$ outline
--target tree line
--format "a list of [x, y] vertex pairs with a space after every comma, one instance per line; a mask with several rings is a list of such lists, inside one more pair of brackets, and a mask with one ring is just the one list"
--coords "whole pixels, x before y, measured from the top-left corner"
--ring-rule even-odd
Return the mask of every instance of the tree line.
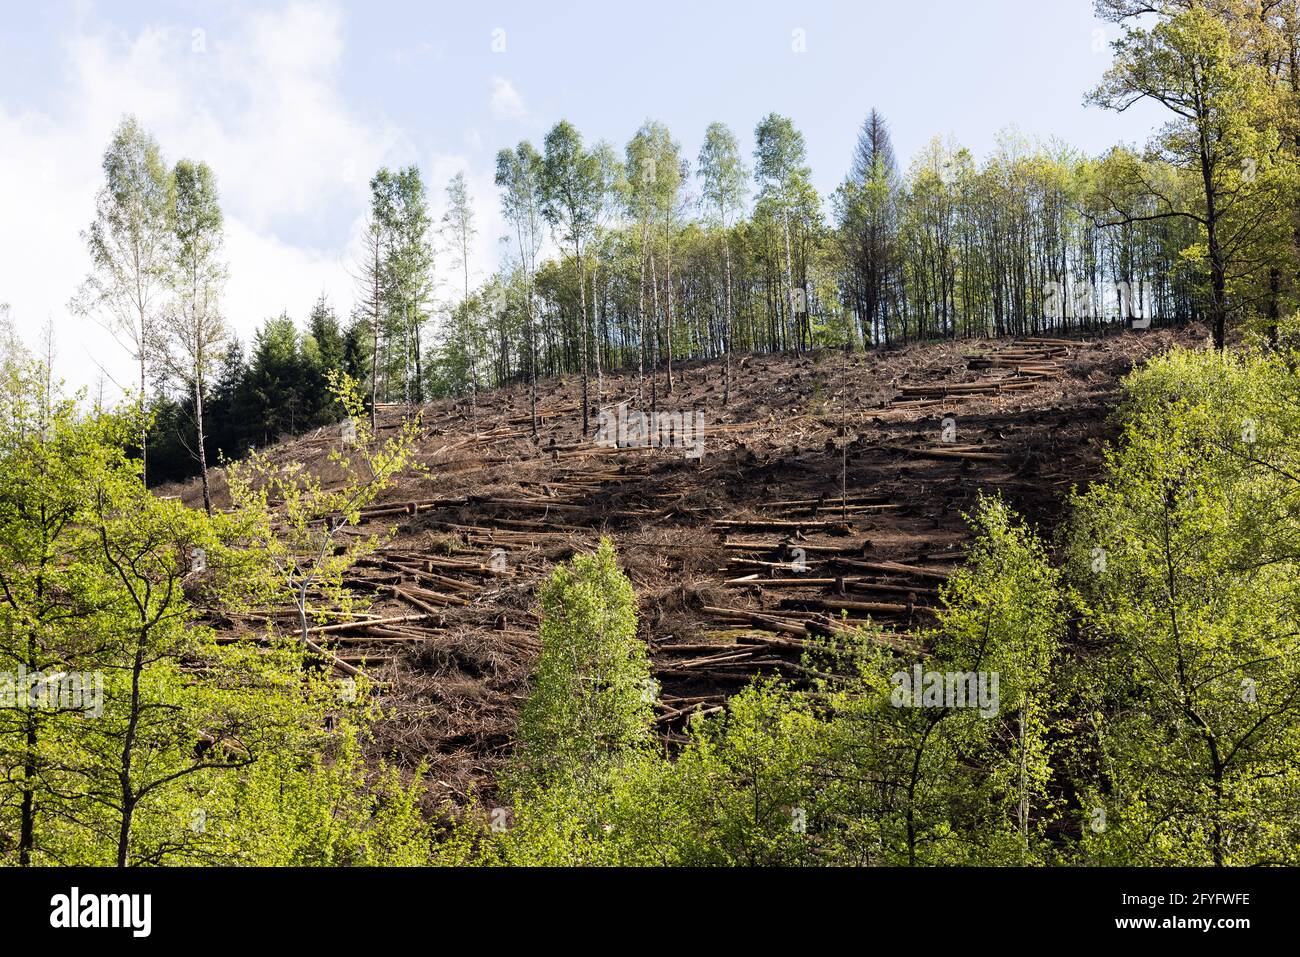
[[[1297, 274], [1300, 21], [1293, 2], [1172, 0], [1153, 12], [1135, 0], [1100, 0], [1097, 12], [1120, 27], [1113, 64], [1089, 98], [1100, 107], [1122, 110], [1143, 99], [1160, 104], [1170, 119], [1143, 150], [1120, 146], [1091, 158], [1060, 144], [1033, 144], [1008, 133], [985, 159], [938, 137], [901, 169], [883, 115], [869, 111], [841, 184], [827, 197], [813, 188], [804, 137], [790, 117], [770, 113], [756, 124], [750, 157], [728, 125], [711, 123], [693, 159], [660, 121], [646, 120], [623, 147], [586, 141], [570, 122], [557, 122], [539, 148], [525, 141], [497, 153], [495, 178], [507, 231], [501, 268], [485, 278], [471, 272], [478, 215], [462, 173], [446, 184], [445, 214], [435, 223], [420, 168], [380, 169], [373, 178], [350, 311], [341, 323], [322, 319], [331, 304], [317, 303], [305, 336], [272, 319], [259, 331], [246, 366], [221, 312], [221, 215], [212, 170], [187, 160], [167, 169], [156, 142], [130, 117], [118, 129], [104, 157], [105, 180], [86, 239], [94, 266], [74, 305], [112, 328], [139, 365], [141, 402], [158, 410], [160, 425], [139, 440], [150, 477], [148, 446], [166, 447], [156, 478], [172, 478], [319, 420], [319, 377], [330, 367], [360, 380], [371, 406], [454, 396], [473, 402], [482, 389], [524, 383], [567, 372], [581, 376], [585, 425], [602, 395], [604, 371], [638, 369], [638, 399], [651, 407], [673, 390], [676, 362], [720, 359], [724, 403], [730, 399], [730, 355], [833, 347], [874, 348], [930, 338], [1042, 333], [1139, 319], [1170, 323], [1205, 318], [1222, 346], [1230, 322], [1272, 328], [1295, 304]], [[439, 297], [439, 275], [454, 292]]]

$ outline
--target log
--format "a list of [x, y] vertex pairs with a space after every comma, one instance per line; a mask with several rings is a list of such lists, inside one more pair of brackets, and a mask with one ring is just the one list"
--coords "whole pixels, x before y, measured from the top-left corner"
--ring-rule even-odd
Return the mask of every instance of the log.
[[813, 514], [862, 514], [904, 510], [911, 506], [895, 503], [842, 504], [838, 498], [828, 499], [819, 505], [807, 506], [799, 506], [777, 510], [777, 514], [791, 515], [810, 510]]
[[837, 507], [842, 500], [848, 504], [887, 504], [887, 500], [883, 499], [879, 495], [855, 494], [842, 499], [839, 495], [827, 495], [818, 498], [764, 502], [762, 508], [783, 508], [805, 506], [824, 506], [833, 501]]
[[757, 575], [751, 575], [739, 578], [729, 579], [722, 583], [724, 587], [743, 587], [751, 585], [760, 585], [778, 589], [782, 588], [821, 587], [833, 586], [842, 581], [846, 583], [852, 579], [846, 578], [841, 579], [833, 578], [762, 578]]
[[757, 628], [785, 633], [803, 637], [807, 635], [807, 630], [805, 625], [742, 610], [702, 606], [701, 611], [711, 616], [742, 620]]
[[348, 631], [375, 625], [394, 624], [427, 619], [428, 614], [418, 614], [361, 620], [337, 624], [311, 627], [307, 629], [308, 634], [323, 634], [344, 631]]
[[739, 636], [736, 640], [738, 644], [756, 644], [790, 650], [805, 650], [811, 645], [806, 641], [788, 638], [779, 638], [752, 634]]
[[[787, 571], [798, 571], [797, 566], [792, 562], [769, 562], [753, 559], [734, 557], [728, 560], [729, 566]], [[805, 567], [809, 568], [826, 564], [825, 561], [805, 562]]]
[[384, 567], [436, 584], [462, 591], [477, 591], [481, 586], [475, 583], [469, 583], [434, 573], [423, 569], [392, 561], [383, 561]]
[[406, 602], [430, 615], [437, 616], [441, 614], [437, 608], [396, 587], [388, 588], [395, 598]]
[[946, 459], [950, 458], [979, 461], [1010, 462], [1011, 456], [1001, 453], [967, 451], [959, 450], [900, 447], [893, 447], [900, 451], [924, 457]]
[[735, 653], [694, 659], [682, 662], [674, 662], [669, 666], [657, 669], [659, 673], [669, 673], [677, 671], [705, 668], [712, 664], [736, 661], [746, 659], [753, 655], [755, 649], [746, 649]]
[[946, 582], [952, 570], [919, 567], [891, 561], [872, 561], [844, 559], [841, 564], [878, 572], [909, 575]]
[[469, 600], [455, 596], [447, 595], [415, 585], [409, 585], [402, 590], [425, 601], [439, 602], [445, 605], [464, 606], [471, 604]]
[[688, 707], [677, 709], [666, 713], [656, 718], [656, 723], [668, 723], [681, 717], [695, 714], [706, 716], [725, 711], [725, 705], [720, 705], [703, 708], [696, 704]]
[[933, 597], [937, 595], [936, 589], [907, 585], [872, 582], [861, 576], [842, 576], [835, 578], [773, 578], [767, 579], [753, 575], [726, 580], [722, 583], [724, 587], [738, 588], [755, 585], [776, 590], [809, 587], [815, 588], [840, 587], [853, 591], [897, 593], [897, 594]]
[[845, 590], [857, 592], [878, 592], [929, 597], [937, 597], [937, 589], [922, 586], [893, 584], [868, 581], [857, 579], [850, 581], [846, 579]]
[[408, 644], [422, 640], [426, 636], [418, 636], [401, 633], [382, 633], [381, 629], [358, 634], [348, 634], [332, 636], [328, 643], [329, 647], [342, 646], [364, 646], [374, 644], [382, 645], [387, 644]]
[[810, 554], [841, 555], [860, 555], [862, 551], [862, 546], [838, 546], [818, 545], [801, 542], [792, 542], [787, 540], [774, 542], [733, 542], [724, 538], [721, 547], [728, 550], [754, 552], [770, 552], [797, 546]]
[[819, 530], [847, 534], [853, 530], [850, 523], [842, 521], [808, 520], [753, 519], [751, 520], [715, 520], [712, 527], [724, 530], [749, 528], [771, 530]]
[[306, 639], [306, 648], [316, 654], [353, 677], [366, 677], [365, 673], [359, 668], [328, 651], [313, 641]]
[[841, 599], [823, 599], [812, 602], [820, 607], [832, 610], [859, 611], [871, 613], [886, 614], [904, 614], [921, 613], [936, 614], [935, 609], [925, 606], [906, 604], [848, 601]]

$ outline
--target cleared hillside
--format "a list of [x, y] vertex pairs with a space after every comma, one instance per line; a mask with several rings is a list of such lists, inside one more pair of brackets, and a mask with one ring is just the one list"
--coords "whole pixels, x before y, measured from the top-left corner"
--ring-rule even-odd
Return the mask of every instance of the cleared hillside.
[[[375, 746], [407, 768], [428, 762], [433, 800], [464, 799], [471, 784], [489, 792], [511, 749], [515, 720], [538, 649], [535, 590], [554, 565], [610, 536], [639, 594], [641, 628], [661, 687], [659, 729], [671, 743], [691, 712], [718, 710], [727, 695], [762, 673], [800, 679], [803, 640], [869, 617], [895, 631], [901, 648], [929, 621], [939, 585], [962, 556], [969, 535], [962, 516], [981, 492], [999, 493], [1045, 532], [1053, 528], [1068, 489], [1096, 476], [1120, 377], [1136, 363], [1172, 345], [1204, 342], [1207, 330], [1191, 327], [1084, 339], [984, 340], [916, 345], [890, 352], [751, 358], [734, 363], [732, 402], [723, 408], [720, 366], [700, 363], [676, 369], [670, 396], [660, 375], [659, 411], [703, 414], [702, 454], [694, 459], [681, 448], [613, 448], [581, 435], [579, 379], [544, 382], [539, 394], [540, 435], [531, 436], [527, 391], [521, 388], [481, 394], [476, 403], [436, 403], [423, 408], [424, 435], [418, 458], [429, 474], [400, 480], [364, 518], [365, 531], [392, 526], [393, 540], [350, 575], [350, 586], [370, 602], [365, 617], [314, 636], [337, 656], [334, 668], [361, 668], [379, 682], [385, 711]], [[276, 445], [274, 459], [303, 462], [329, 479], [328, 450], [343, 440], [338, 426]], [[603, 409], [636, 402], [636, 373], [605, 376]], [[228, 638], [255, 634], [261, 620], [219, 621]], [[400, 423], [404, 409], [383, 408], [380, 434]], [[200, 505], [194, 484], [170, 491]], [[222, 476], [215, 475], [217, 502], [227, 504]]]

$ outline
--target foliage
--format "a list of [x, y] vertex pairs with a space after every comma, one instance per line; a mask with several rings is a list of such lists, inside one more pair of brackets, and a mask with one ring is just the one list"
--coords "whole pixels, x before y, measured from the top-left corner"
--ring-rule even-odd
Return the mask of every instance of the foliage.
[[1177, 351], [1156, 360], [1131, 378], [1123, 418], [1123, 442], [1107, 456], [1108, 481], [1077, 496], [1071, 558], [1082, 601], [1089, 655], [1081, 692], [1101, 773], [1088, 794], [1086, 807], [1106, 825], [1084, 831], [1085, 851], [1092, 860], [1158, 864], [1253, 864], [1295, 862], [1300, 780], [1300, 657], [1295, 619], [1300, 606], [1293, 544], [1298, 526], [1294, 355], [1212, 354]]
[[[362, 689], [342, 689], [332, 678], [307, 670], [299, 644], [268, 634], [269, 647], [218, 641], [207, 620], [210, 611], [244, 609], [263, 595], [266, 553], [256, 548], [256, 514], [211, 515], [150, 494], [140, 481], [140, 463], [125, 451], [139, 427], [139, 408], [84, 415], [77, 401], [43, 394], [44, 370], [13, 360], [0, 395], [0, 765], [0, 859], [12, 864], [125, 865], [255, 863], [412, 863], [428, 857], [427, 828], [417, 807], [418, 779], [403, 783], [390, 768], [363, 761], [358, 742], [374, 716]], [[337, 730], [324, 731], [329, 715]]]
[[354, 382], [347, 375], [329, 374], [330, 388], [348, 415], [339, 446], [331, 449], [328, 462], [341, 479], [327, 487], [320, 475], [308, 472], [301, 463], [280, 463], [264, 452], [254, 452], [245, 460], [228, 465], [227, 479], [236, 512], [250, 522], [250, 546], [266, 557], [267, 565], [275, 570], [277, 584], [270, 597], [291, 600], [298, 611], [300, 638], [303, 647], [309, 647], [309, 595], [315, 590], [347, 608], [350, 597], [343, 580], [345, 572], [360, 559], [375, 552], [387, 538], [384, 534], [350, 535], [344, 543], [339, 540], [339, 530], [360, 524], [361, 511], [374, 502], [399, 474], [413, 466], [413, 453], [420, 431], [419, 417], [406, 420], [397, 434], [379, 444], [363, 414], [365, 406]]
[[645, 648], [636, 634], [636, 596], [629, 580], [618, 567], [612, 543], [604, 539], [594, 554], [580, 555], [555, 570], [541, 592], [541, 650], [532, 691], [520, 715], [518, 754], [520, 786], [558, 776], [582, 777], [624, 753], [648, 746], [656, 687], [651, 678]]

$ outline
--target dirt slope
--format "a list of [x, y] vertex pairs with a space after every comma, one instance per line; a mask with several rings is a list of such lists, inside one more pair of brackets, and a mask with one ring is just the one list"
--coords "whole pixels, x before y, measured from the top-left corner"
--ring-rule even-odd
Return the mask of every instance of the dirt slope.
[[[553, 566], [606, 535], [613, 539], [640, 598], [641, 628], [662, 686], [660, 729], [672, 741], [691, 710], [715, 708], [757, 673], [797, 676], [802, 638], [830, 629], [842, 615], [890, 624], [906, 646], [909, 628], [927, 625], [937, 586], [960, 558], [969, 534], [960, 516], [982, 491], [999, 491], [1032, 521], [1050, 531], [1070, 487], [1096, 477], [1120, 377], [1136, 363], [1174, 343], [1203, 343], [1206, 330], [1198, 328], [1112, 334], [1098, 340], [992, 340], [919, 345], [881, 353], [753, 357], [734, 363], [732, 402], [724, 409], [718, 364], [677, 367], [671, 396], [660, 379], [659, 411], [704, 414], [703, 454], [691, 458], [683, 448], [609, 448], [581, 435], [578, 378], [545, 383], [538, 403], [545, 420], [537, 441], [530, 435], [527, 394], [522, 388], [486, 393], [476, 404], [436, 403], [424, 408], [426, 477], [401, 481], [365, 519], [397, 529], [381, 557], [356, 570], [356, 588], [374, 599], [368, 614], [381, 618], [424, 616], [319, 635], [341, 659], [386, 683], [378, 748], [407, 767], [429, 761], [433, 799], [463, 798], [471, 782], [489, 790], [510, 749], [515, 720], [537, 652], [535, 588]], [[274, 456], [321, 467], [341, 432], [335, 427], [276, 446]], [[636, 373], [603, 377], [604, 408], [636, 401]], [[384, 409], [380, 427], [396, 427], [402, 410]], [[180, 490], [187, 501], [197, 498], [193, 484]]]

